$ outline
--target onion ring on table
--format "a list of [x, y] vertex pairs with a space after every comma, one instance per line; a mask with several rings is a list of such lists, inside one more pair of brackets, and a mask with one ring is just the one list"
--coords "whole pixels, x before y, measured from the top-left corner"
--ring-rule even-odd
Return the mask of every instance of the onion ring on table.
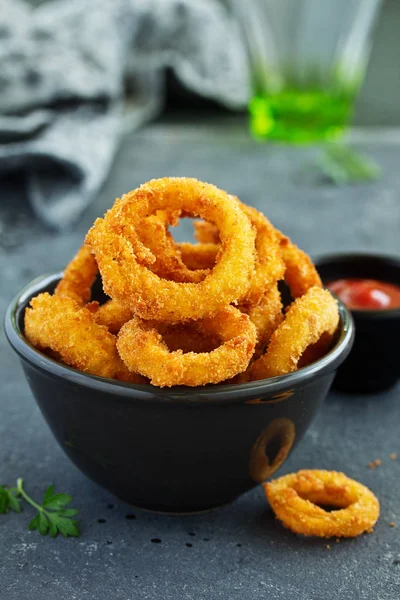
[[[365, 532], [370, 532], [379, 517], [380, 510], [379, 501], [367, 487], [339, 472], [319, 470], [304, 470], [296, 473], [283, 476], [263, 486], [270, 505], [278, 519], [291, 531], [308, 536], [331, 537], [355, 537]], [[336, 511], [327, 512], [318, 504], [337, 507]]]
[[111, 299], [100, 305], [97, 301], [90, 302], [85, 306], [92, 314], [93, 319], [96, 324], [106, 326], [110, 333], [117, 334], [123, 325], [132, 318], [132, 312], [130, 309], [123, 306], [115, 300]]
[[318, 341], [323, 334], [333, 336], [338, 326], [339, 316], [337, 302], [328, 291], [318, 287], [312, 287], [303, 296], [295, 300], [290, 306], [286, 313], [283, 321], [272, 334], [266, 353], [253, 363], [249, 370], [248, 376], [250, 381], [279, 376], [297, 370], [300, 358], [307, 348]]
[[210, 352], [189, 352], [184, 354], [182, 350], [170, 351], [157, 328], [157, 323], [135, 317], [123, 326], [118, 336], [117, 347], [121, 357], [128, 368], [149, 378], [152, 384], [161, 387], [178, 385], [197, 386], [213, 383], [218, 383], [227, 379], [246, 369], [253, 353], [256, 341], [256, 331], [248, 316], [243, 314], [236, 308], [228, 306], [212, 317], [209, 317], [197, 322], [196, 326], [220, 338], [222, 344]]
[[[131, 309], [136, 314], [145, 319], [153, 319], [175, 322], [202, 318], [215, 314], [226, 305], [236, 301], [246, 293], [254, 267], [254, 243], [255, 235], [248, 219], [241, 209], [226, 193], [211, 185], [187, 178], [166, 178], [151, 181], [116, 201], [113, 208], [101, 219], [97, 220], [86, 236], [86, 242], [93, 250], [102, 276], [104, 290], [110, 296]], [[181, 210], [188, 214], [203, 217], [216, 223], [220, 232], [222, 249], [215, 267], [205, 279], [197, 283], [180, 283], [160, 278], [141, 263], [154, 255], [139, 240], [135, 228], [141, 220], [159, 209]], [[124, 237], [126, 231], [129, 239]]]
[[79, 249], [77, 253], [64, 270], [63, 276], [55, 289], [55, 295], [61, 297], [66, 297], [71, 298], [76, 301], [79, 306], [83, 307], [91, 299], [91, 289], [97, 275], [98, 271], [96, 260], [90, 248], [84, 245]]
[[302, 297], [311, 287], [318, 287], [322, 288], [322, 283], [319, 275], [309, 256], [295, 245], [288, 237], [278, 232], [280, 240], [280, 245], [282, 257], [285, 265], [285, 270], [284, 279], [290, 290], [291, 296], [294, 298]]
[[177, 243], [177, 248], [181, 255], [181, 259], [188, 269], [195, 270], [212, 270], [216, 263], [219, 250], [220, 252], [220, 247], [215, 244], [205, 243], [194, 244], [187, 242]]
[[47, 293], [42, 293], [31, 300], [30, 307], [25, 310], [25, 334], [27, 338], [35, 347], [44, 351], [50, 350], [62, 359], [64, 363], [85, 372], [102, 377], [115, 378], [126, 381], [137, 382], [144, 379], [129, 372], [118, 355], [116, 344], [116, 339], [104, 326], [98, 325], [94, 322], [90, 311], [84, 307], [80, 307], [76, 301], [68, 297], [51, 296]]

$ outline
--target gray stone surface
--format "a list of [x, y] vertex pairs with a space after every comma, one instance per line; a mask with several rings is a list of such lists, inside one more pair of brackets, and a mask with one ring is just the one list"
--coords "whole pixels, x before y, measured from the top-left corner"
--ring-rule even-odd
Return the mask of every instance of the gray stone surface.
[[[222, 510], [198, 516], [170, 517], [150, 514], [125, 505], [81, 475], [58, 448], [34, 402], [16, 358], [9, 349], [3, 335], [0, 342], [0, 482], [12, 484], [18, 476], [24, 477], [28, 491], [38, 499], [47, 485], [53, 482], [57, 489], [73, 494], [80, 511], [82, 535], [79, 539], [47, 539], [25, 528], [32, 514], [28, 507], [22, 515], [0, 516], [0, 600], [139, 600], [237, 600], [242, 599], [301, 600], [397, 600], [400, 596], [400, 496], [399, 387], [383, 395], [354, 397], [331, 393], [308, 434], [283, 469], [282, 473], [303, 468], [323, 468], [341, 470], [370, 486], [382, 501], [382, 515], [373, 534], [337, 543], [299, 538], [285, 530], [273, 517], [259, 488]], [[74, 230], [59, 236], [34, 223], [19, 187], [19, 175], [0, 181], [0, 310], [2, 314], [12, 296], [35, 275], [60, 269], [74, 252], [95, 216], [103, 212], [117, 195], [150, 178], [166, 175], [192, 175], [218, 184], [265, 211], [272, 221], [311, 254], [350, 249], [375, 250], [400, 255], [400, 144], [392, 140], [362, 141], [357, 145], [380, 162], [385, 176], [374, 184], [340, 187], [307, 182], [298, 174], [314, 150], [260, 145], [249, 140], [242, 123], [229, 120], [200, 125], [156, 124], [126, 138], [103, 192]], [[380, 457], [383, 465], [373, 470], [368, 468], [369, 461]], [[388, 459], [391, 452], [399, 453], [398, 461]], [[388, 524], [397, 521], [397, 530]]]

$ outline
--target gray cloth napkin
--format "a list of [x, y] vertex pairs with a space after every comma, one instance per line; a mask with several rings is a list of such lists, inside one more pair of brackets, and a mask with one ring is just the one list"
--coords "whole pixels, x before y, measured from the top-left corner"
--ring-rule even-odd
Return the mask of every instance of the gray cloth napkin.
[[[15, 169], [22, 173], [28, 197], [36, 214], [48, 225], [57, 228], [67, 227], [77, 219], [96, 194], [107, 175], [122, 132], [139, 125], [156, 115], [162, 104], [163, 70], [168, 64], [186, 86], [233, 108], [243, 106], [247, 98], [248, 86], [244, 55], [237, 25], [227, 10], [216, 0], [61, 0], [54, 0], [33, 8], [19, 0], [0, 0], [0, 174]], [[127, 104], [124, 97], [127, 82], [132, 94]], [[6, 201], [0, 190], [0, 201]]]

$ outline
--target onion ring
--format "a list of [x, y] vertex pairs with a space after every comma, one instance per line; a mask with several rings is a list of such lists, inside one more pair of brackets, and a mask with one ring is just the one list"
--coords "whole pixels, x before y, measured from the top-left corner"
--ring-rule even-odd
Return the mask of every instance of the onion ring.
[[[166, 178], [152, 181], [131, 192], [115, 203], [103, 220], [98, 218], [86, 237], [86, 242], [93, 250], [101, 273], [105, 292], [143, 318], [176, 322], [202, 318], [215, 314], [225, 306], [246, 294], [254, 267], [254, 242], [255, 236], [249, 221], [238, 205], [224, 192], [213, 186], [193, 179], [179, 178]], [[159, 209], [180, 210], [215, 222], [220, 232], [222, 250], [213, 271], [198, 283], [180, 283], [162, 279], [140, 263], [154, 255], [141, 242], [134, 230], [137, 223]]]
[[255, 243], [256, 255], [255, 269], [251, 279], [250, 287], [247, 292], [240, 300], [241, 305], [253, 306], [258, 304], [261, 300], [266, 290], [268, 290], [279, 280], [283, 278], [285, 268], [280, 249], [279, 239], [277, 231], [265, 216], [254, 208], [242, 203], [237, 199], [241, 208], [248, 218], [255, 229], [256, 233]]
[[[243, 203], [236, 196], [231, 196], [232, 200], [235, 200], [249, 219], [256, 232], [255, 244], [256, 254], [255, 270], [251, 278], [251, 283], [247, 292], [240, 300], [240, 304], [246, 306], [253, 306], [258, 304], [267, 290], [280, 279], [282, 279], [285, 271], [285, 268], [280, 247], [280, 234], [263, 214], [254, 208]], [[202, 243], [209, 242], [217, 244], [219, 239], [218, 230], [213, 223], [198, 221], [194, 221], [195, 237]]]
[[42, 293], [31, 300], [30, 307], [25, 310], [25, 334], [28, 339], [35, 347], [44, 351], [49, 350], [57, 354], [65, 364], [94, 375], [138, 383], [145, 381], [129, 371], [119, 357], [116, 346], [116, 338], [103, 326], [94, 323], [91, 312], [84, 307], [80, 307], [74, 299], [67, 297], [51, 296], [47, 293]]
[[284, 279], [289, 288], [292, 297], [297, 298], [302, 296], [312, 287], [318, 287], [322, 288], [322, 283], [319, 275], [309, 256], [305, 252], [301, 250], [286, 236], [278, 232], [280, 239], [280, 246], [283, 259], [285, 266], [285, 270]]
[[210, 352], [220, 346], [220, 337], [201, 327], [201, 323], [195, 321], [181, 324], [163, 324], [157, 323], [156, 327], [166, 345], [170, 351], [175, 351], [180, 350], [185, 354], [189, 352], [201, 353]]
[[132, 318], [132, 312], [130, 309], [123, 306], [115, 300], [111, 299], [100, 305], [96, 300], [86, 305], [87, 309], [91, 312], [95, 323], [106, 326], [110, 333], [117, 334], [123, 325]]
[[[176, 282], [192, 282], [196, 283], [203, 280], [209, 273], [208, 269], [194, 272], [185, 263], [181, 256], [179, 249], [167, 228], [169, 217], [165, 210], [157, 213], [148, 217], [140, 222], [137, 228], [137, 232], [140, 240], [151, 252], [155, 256], [155, 261], [149, 267], [152, 272], [164, 279], [169, 279]], [[172, 215], [173, 220], [177, 215]]]
[[207, 243], [192, 244], [188, 242], [177, 243], [177, 247], [181, 255], [181, 259], [188, 269], [195, 270], [212, 270], [216, 263], [218, 254], [220, 247], [215, 244]]
[[298, 362], [298, 368], [302, 368], [306, 366], [315, 362], [324, 356], [328, 351], [332, 344], [332, 335], [328, 333], [324, 333], [319, 340], [315, 343], [306, 348]]
[[[264, 489], [269, 502], [275, 514], [285, 527], [296, 533], [308, 536], [329, 537], [355, 537], [365, 532], [370, 532], [379, 517], [380, 510], [379, 501], [367, 487], [339, 472], [319, 470], [305, 470], [284, 476], [264, 485]], [[337, 507], [338, 510], [327, 512], [318, 504]]]
[[91, 288], [97, 275], [98, 271], [96, 260], [89, 247], [83, 245], [64, 270], [63, 276], [55, 289], [55, 295], [61, 297], [67, 297], [76, 301], [79, 306], [83, 307], [91, 299]]
[[207, 221], [196, 220], [193, 222], [194, 230], [194, 236], [197, 241], [201, 243], [220, 245], [219, 231], [216, 225]]
[[89, 248], [84, 245], [80, 249], [64, 270], [63, 277], [55, 288], [54, 295], [61, 297], [73, 299], [80, 307], [85, 307], [92, 313], [94, 322], [100, 325], [105, 325], [111, 333], [117, 333], [124, 323], [128, 321], [132, 315], [131, 311], [114, 301], [110, 300], [101, 305], [97, 301], [89, 302], [91, 295], [91, 289], [98, 273], [97, 263], [94, 256]]
[[[293, 298], [301, 297], [310, 287], [322, 287], [322, 283], [318, 273], [310, 258], [305, 252], [301, 250], [286, 236], [277, 230], [276, 231], [279, 241], [281, 254], [285, 267], [284, 279], [289, 287]], [[210, 243], [219, 244], [218, 228], [212, 223], [201, 221], [194, 221], [195, 237], [200, 243]], [[241, 203], [242, 208], [250, 218], [250, 211], [254, 216], [253, 225], [257, 226], [256, 222], [262, 223], [264, 216], [253, 208]], [[281, 278], [280, 270], [277, 278]]]
[[284, 315], [282, 311], [282, 305], [280, 293], [276, 285], [265, 293], [259, 304], [248, 308], [241, 308], [249, 317], [256, 327], [257, 335], [257, 342], [254, 359], [256, 358], [264, 351], [270, 340], [272, 334], [284, 319]]
[[141, 373], [150, 379], [152, 384], [161, 387], [178, 385], [197, 386], [213, 383], [218, 383], [229, 378], [246, 369], [253, 353], [256, 341], [256, 331], [248, 316], [243, 314], [239, 310], [230, 306], [225, 308], [214, 316], [203, 319], [197, 326], [221, 338], [222, 344], [212, 352], [189, 352], [185, 354], [180, 350], [170, 352], [157, 329], [157, 323], [135, 317], [123, 326], [118, 336], [117, 347], [122, 360], [132, 371]]
[[312, 287], [300, 298], [294, 301], [286, 312], [285, 319], [273, 333], [266, 353], [253, 363], [249, 370], [249, 377], [250, 381], [283, 375], [297, 369], [300, 358], [308, 346], [316, 343], [323, 334], [333, 336], [339, 321], [337, 303], [329, 291], [316, 287]]

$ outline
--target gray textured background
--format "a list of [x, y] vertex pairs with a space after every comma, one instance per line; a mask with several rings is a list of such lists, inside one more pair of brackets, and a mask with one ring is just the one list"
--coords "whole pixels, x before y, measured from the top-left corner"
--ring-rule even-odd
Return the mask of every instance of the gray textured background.
[[[340, 469], [371, 487], [381, 500], [382, 514], [373, 534], [341, 542], [305, 539], [291, 534], [275, 521], [259, 487], [223, 510], [199, 516], [171, 517], [153, 515], [124, 505], [80, 474], [58, 448], [35, 404], [15, 356], [8, 347], [3, 334], [0, 341], [0, 482], [13, 484], [18, 475], [25, 478], [27, 490], [38, 500], [47, 485], [53, 482], [57, 490], [72, 493], [81, 512], [82, 538], [49, 540], [25, 528], [33, 513], [27, 508], [22, 515], [0, 516], [0, 600], [137, 600], [236, 600], [264, 598], [291, 600], [397, 600], [400, 596], [400, 498], [399, 386], [383, 395], [354, 397], [331, 393], [311, 429], [280, 473], [306, 468]], [[399, 226], [400, 222], [400, 140], [395, 136], [361, 139], [354, 145], [380, 162], [384, 179], [373, 184], [338, 187], [306, 181], [298, 174], [315, 150], [259, 145], [248, 138], [244, 121], [229, 119], [193, 125], [159, 123], [129, 136], [123, 144], [104, 190], [74, 231], [56, 235], [34, 222], [18, 186], [18, 175], [1, 180], [2, 200], [0, 207], [0, 314], [17, 291], [37, 274], [61, 269], [78, 247], [94, 218], [112, 204], [115, 196], [152, 177], [167, 175], [191, 175], [216, 183], [265, 211], [272, 221], [312, 255], [340, 249], [376, 250], [400, 254]], [[383, 466], [370, 471], [368, 462], [380, 457]], [[388, 459], [391, 452], [399, 453], [398, 461]], [[389, 526], [390, 521], [397, 522], [397, 529]]]
[[[400, 26], [400, 0], [384, 0], [382, 8], [374, 35], [372, 52], [365, 81], [358, 100], [355, 113], [355, 123], [359, 125], [400, 125], [400, 68], [399, 64], [400, 46], [399, 34]], [[28, 0], [33, 4], [40, 4], [48, 0]], [[224, 4], [229, 5], [231, 0], [221, 0]]]
[[356, 105], [355, 124], [372, 125], [400, 125], [400, 66], [399, 62], [400, 50], [399, 32], [400, 28], [400, 2], [396, 0], [384, 0], [382, 10], [375, 31], [371, 56], [365, 81]]

